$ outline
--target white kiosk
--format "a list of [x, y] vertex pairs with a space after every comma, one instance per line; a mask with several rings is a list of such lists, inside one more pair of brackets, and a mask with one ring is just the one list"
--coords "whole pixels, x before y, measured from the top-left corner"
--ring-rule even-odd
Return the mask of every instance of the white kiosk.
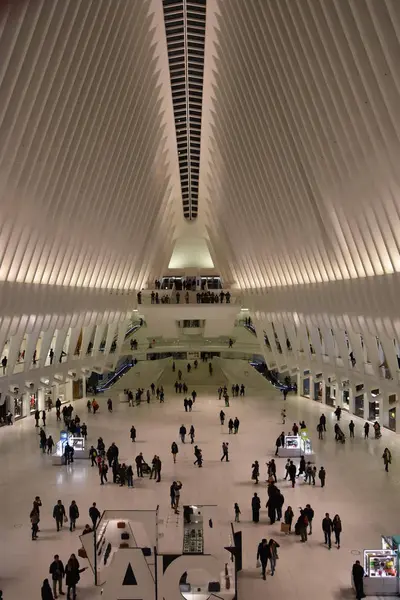
[[55, 450], [52, 455], [52, 461], [54, 465], [60, 465], [64, 464], [64, 457], [65, 447], [67, 443], [74, 448], [74, 459], [89, 459], [88, 454], [85, 450], [85, 437], [76, 437], [72, 434], [64, 430], [60, 431], [60, 439], [55, 446]]
[[299, 458], [304, 455], [306, 462], [315, 462], [315, 454], [312, 450], [312, 445], [306, 429], [302, 429], [298, 435], [292, 435], [285, 436], [284, 446], [278, 449], [278, 456], [285, 458]]

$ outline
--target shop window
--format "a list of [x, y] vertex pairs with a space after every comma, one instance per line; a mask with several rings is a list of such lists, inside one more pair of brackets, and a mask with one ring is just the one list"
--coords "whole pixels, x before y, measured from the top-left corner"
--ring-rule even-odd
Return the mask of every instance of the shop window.
[[364, 394], [360, 394], [356, 396], [355, 397], [355, 406], [354, 411], [355, 415], [364, 418]]
[[344, 390], [342, 393], [342, 408], [346, 410], [349, 410], [349, 392], [348, 390]]
[[35, 394], [30, 394], [29, 403], [30, 401], [30, 413], [36, 412], [38, 404], [37, 399], [37, 394], [33, 393]]
[[379, 402], [377, 401], [370, 401], [369, 404], [369, 414], [368, 419], [372, 421], [379, 420]]
[[389, 411], [388, 428], [392, 430], [392, 431], [396, 431], [396, 408], [391, 408]]
[[21, 397], [15, 397], [14, 400], [14, 419], [22, 418], [24, 416], [23, 413], [23, 398]]

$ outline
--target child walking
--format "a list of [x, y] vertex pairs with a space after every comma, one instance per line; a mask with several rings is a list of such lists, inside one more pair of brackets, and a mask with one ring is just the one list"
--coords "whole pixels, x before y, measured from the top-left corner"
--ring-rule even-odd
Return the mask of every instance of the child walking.
[[239, 516], [241, 513], [238, 503], [235, 503], [234, 506], [235, 518], [235, 522], [240, 522], [240, 520]]

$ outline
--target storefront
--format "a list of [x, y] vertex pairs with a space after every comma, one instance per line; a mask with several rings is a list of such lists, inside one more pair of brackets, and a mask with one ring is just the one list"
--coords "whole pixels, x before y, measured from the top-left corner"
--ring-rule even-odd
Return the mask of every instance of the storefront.
[[326, 387], [326, 391], [325, 395], [326, 399], [326, 403], [328, 406], [335, 407], [336, 405], [336, 395], [337, 391], [336, 384], [334, 384], [330, 382]]
[[349, 411], [350, 405], [350, 394], [349, 390], [343, 390], [342, 393], [342, 409]]
[[354, 414], [359, 417], [364, 418], [364, 394], [362, 393], [357, 395], [356, 394], [354, 401], [355, 406], [354, 410]]
[[313, 398], [314, 400], [322, 403], [323, 401], [323, 390], [324, 386], [322, 381], [318, 381], [320, 382], [314, 382], [314, 393]]
[[389, 410], [388, 417], [389, 415], [388, 422], [388, 428], [393, 431], [396, 431], [396, 408], [390, 408]]
[[379, 400], [375, 400], [374, 398], [375, 392], [379, 393], [379, 390], [375, 390], [371, 392], [372, 398], [369, 402], [369, 408], [368, 419], [371, 421], [379, 421], [380, 417], [380, 405]]
[[310, 398], [310, 378], [309, 371], [304, 371], [304, 373], [302, 395], [306, 397]]
[[30, 414], [34, 413], [38, 408], [38, 396], [37, 392], [30, 392], [29, 395], [29, 406]]
[[14, 403], [14, 420], [16, 420], [22, 418], [26, 416], [26, 414], [24, 414], [24, 407], [23, 396], [18, 395], [18, 396], [13, 397]]

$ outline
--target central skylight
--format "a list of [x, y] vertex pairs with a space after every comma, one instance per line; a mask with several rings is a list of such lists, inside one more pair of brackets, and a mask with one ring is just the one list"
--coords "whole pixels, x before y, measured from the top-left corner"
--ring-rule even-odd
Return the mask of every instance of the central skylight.
[[198, 214], [198, 203], [201, 131], [204, 64], [205, 33], [206, 23], [206, 0], [163, 0], [163, 5], [169, 64], [180, 173], [181, 189], [184, 217], [189, 220], [196, 219]]

